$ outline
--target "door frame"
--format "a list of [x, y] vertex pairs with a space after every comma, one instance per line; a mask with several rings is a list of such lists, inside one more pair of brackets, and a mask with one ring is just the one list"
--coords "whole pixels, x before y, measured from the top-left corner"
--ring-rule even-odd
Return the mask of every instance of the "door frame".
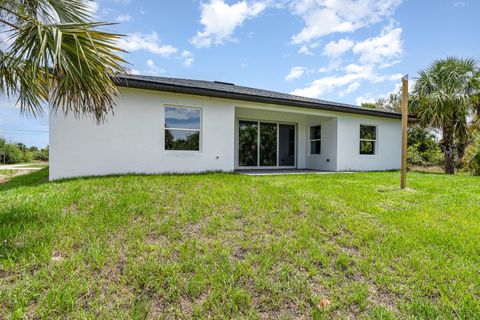
[[[293, 122], [289, 122], [270, 120], [263, 120], [248, 118], [237, 118], [237, 130], [236, 134], [238, 138], [236, 144], [238, 165], [237, 169], [260, 169], [264, 170], [273, 169], [293, 169], [297, 168], [298, 146], [298, 124]], [[276, 161], [277, 165], [275, 166], [240, 166], [240, 136], [239, 132], [240, 128], [240, 121], [256, 122], [258, 130], [257, 135], [257, 164], [261, 163], [260, 162], [260, 136], [259, 132], [260, 128], [260, 123], [271, 123], [277, 125], [277, 148], [276, 153], [277, 157]], [[279, 166], [279, 140], [280, 136], [279, 131], [279, 124], [290, 125], [294, 126], [294, 131], [295, 135], [294, 140], [295, 145], [294, 148], [294, 166]]]

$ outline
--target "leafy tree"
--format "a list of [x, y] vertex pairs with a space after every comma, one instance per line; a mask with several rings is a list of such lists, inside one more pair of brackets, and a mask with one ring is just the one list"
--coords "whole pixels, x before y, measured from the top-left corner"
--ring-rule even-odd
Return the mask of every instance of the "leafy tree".
[[429, 130], [418, 125], [411, 125], [408, 130], [408, 142], [407, 158], [409, 163], [415, 165], [426, 166], [443, 165], [442, 152], [435, 135]]
[[22, 162], [23, 156], [23, 155], [20, 149], [14, 144], [5, 144], [0, 152], [1, 152], [1, 163], [9, 164], [13, 164]]
[[258, 139], [258, 128], [256, 123], [247, 122], [240, 126], [239, 135], [239, 144], [240, 166], [257, 166], [258, 147], [257, 143]]
[[33, 156], [33, 160], [46, 161], [50, 160], [49, 159], [49, 147], [47, 146], [46, 148], [39, 150], [34, 151]]
[[27, 149], [26, 145], [22, 143], [16, 143], [16, 146], [21, 150], [19, 151], [25, 152]]
[[23, 151], [22, 152], [22, 157], [21, 162], [31, 162], [33, 159], [33, 152], [32, 152], [27, 149]]
[[176, 137], [172, 134], [171, 130], [165, 130], [165, 146], [167, 150], [199, 150], [199, 132], [195, 132], [193, 133], [187, 134], [184, 138]]
[[361, 106], [362, 108], [373, 109], [384, 111], [395, 112], [401, 112], [401, 105], [400, 101], [401, 97], [400, 91], [396, 93], [391, 93], [388, 98], [381, 98], [377, 99], [374, 103], [362, 103]]
[[54, 112], [58, 109], [78, 115], [91, 114], [100, 122], [113, 108], [117, 89], [112, 80], [116, 73], [124, 71], [122, 58], [117, 55], [120, 50], [115, 44], [120, 35], [99, 30], [108, 23], [92, 22], [91, 14], [84, 0], [0, 0], [0, 31], [8, 36], [9, 48], [0, 50], [0, 90], [8, 96], [17, 96], [21, 111], [35, 115], [43, 113], [42, 102], [48, 102]]
[[377, 109], [379, 108], [377, 104], [375, 103], [367, 102], [365, 102], [361, 104], [361, 107], [367, 109]]
[[474, 96], [477, 92], [478, 88], [476, 61], [471, 59], [448, 58], [443, 60], [438, 60], [426, 69], [419, 72], [419, 78], [416, 83], [414, 89], [413, 110], [422, 125], [428, 127], [433, 127], [442, 130], [442, 144], [445, 161], [445, 172], [449, 174], [454, 174], [455, 170], [455, 140], [464, 140], [467, 135], [467, 119], [472, 114], [474, 106]]
[[478, 129], [472, 136], [470, 144], [466, 148], [464, 157], [463, 161], [465, 164], [465, 168], [470, 171], [474, 175], [480, 175], [480, 132]]

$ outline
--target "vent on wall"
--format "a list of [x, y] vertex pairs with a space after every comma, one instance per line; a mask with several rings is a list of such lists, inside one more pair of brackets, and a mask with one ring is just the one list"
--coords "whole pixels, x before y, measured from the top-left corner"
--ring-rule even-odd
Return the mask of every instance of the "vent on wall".
[[218, 84], [229, 85], [233, 86], [236, 84], [232, 83], [219, 81], [213, 81], [213, 82]]

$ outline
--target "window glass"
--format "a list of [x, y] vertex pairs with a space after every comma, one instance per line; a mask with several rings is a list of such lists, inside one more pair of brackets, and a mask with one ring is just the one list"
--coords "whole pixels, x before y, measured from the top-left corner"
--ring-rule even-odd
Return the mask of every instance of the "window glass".
[[314, 155], [315, 154], [320, 154], [321, 152], [321, 127], [322, 126], [319, 125], [315, 126], [311, 126], [310, 129], [310, 154]]
[[199, 151], [199, 131], [175, 130], [165, 130], [165, 150], [182, 150], [195, 151]]
[[201, 125], [200, 121], [200, 109], [188, 108], [165, 107], [165, 150], [173, 150], [196, 151], [200, 151], [200, 129]]
[[376, 144], [377, 130], [376, 126], [361, 125], [360, 128], [360, 154], [363, 155], [374, 155], [376, 152]]
[[173, 128], [180, 129], [178, 128], [187, 129], [195, 129], [200, 130], [200, 109], [187, 108], [165, 107], [165, 128]]
[[375, 126], [371, 126], [361, 125], [360, 128], [360, 139], [371, 140], [376, 140], [376, 128]]
[[317, 140], [319, 141], [312, 141], [310, 142], [311, 146], [311, 154], [320, 154], [321, 152], [321, 141]]
[[258, 158], [257, 160], [258, 152], [258, 123], [250, 121], [240, 121], [239, 126], [239, 166], [257, 166]]
[[277, 123], [260, 123], [260, 166], [277, 166]]
[[361, 142], [360, 140], [360, 154], [367, 155], [374, 155], [375, 153], [375, 141], [366, 141], [362, 140]]
[[319, 139], [321, 139], [321, 126], [314, 126], [310, 127], [310, 140]]

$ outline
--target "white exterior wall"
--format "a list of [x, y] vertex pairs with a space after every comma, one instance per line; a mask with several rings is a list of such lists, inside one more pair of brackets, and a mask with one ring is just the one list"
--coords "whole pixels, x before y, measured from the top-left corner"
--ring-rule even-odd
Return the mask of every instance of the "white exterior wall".
[[[296, 166], [301, 169], [305, 168], [332, 171], [353, 171], [398, 169], [400, 165], [401, 120], [309, 109], [232, 100], [127, 88], [121, 88], [114, 116], [109, 116], [105, 124], [98, 125], [90, 118], [79, 119], [59, 113], [50, 117], [50, 180], [80, 176], [133, 173], [161, 173], [219, 171], [232, 171], [238, 168], [238, 119], [262, 120], [296, 124]], [[164, 151], [164, 106], [178, 106], [201, 108], [201, 120], [200, 152], [180, 151]], [[372, 156], [359, 154], [360, 124], [377, 125], [377, 153]], [[321, 155], [310, 155], [309, 136], [309, 126], [321, 124], [322, 130]]]
[[[307, 154], [306, 159], [306, 164], [305, 168], [310, 169], [330, 171], [337, 171], [337, 118], [325, 118], [311, 117], [307, 117], [306, 132]], [[310, 154], [309, 136], [309, 127], [316, 125], [321, 125], [321, 153], [318, 155]]]
[[[365, 171], [384, 170], [399, 169], [401, 165], [401, 121], [396, 119], [364, 116], [360, 115], [347, 114], [338, 118], [337, 123], [338, 140], [337, 149], [338, 158], [337, 159], [337, 171]], [[367, 125], [375, 125], [377, 129], [376, 155], [360, 155], [360, 124]]]
[[[98, 125], [90, 118], [75, 119], [72, 115], [65, 116], [60, 112], [50, 117], [50, 180], [70, 177], [96, 175], [131, 173], [196, 172], [215, 170], [234, 171], [234, 131], [235, 107], [226, 100], [195, 96], [125, 88], [121, 88], [114, 116], [110, 115], [105, 123]], [[201, 108], [201, 117], [200, 152], [180, 151], [164, 151], [164, 107], [169, 105]]]

